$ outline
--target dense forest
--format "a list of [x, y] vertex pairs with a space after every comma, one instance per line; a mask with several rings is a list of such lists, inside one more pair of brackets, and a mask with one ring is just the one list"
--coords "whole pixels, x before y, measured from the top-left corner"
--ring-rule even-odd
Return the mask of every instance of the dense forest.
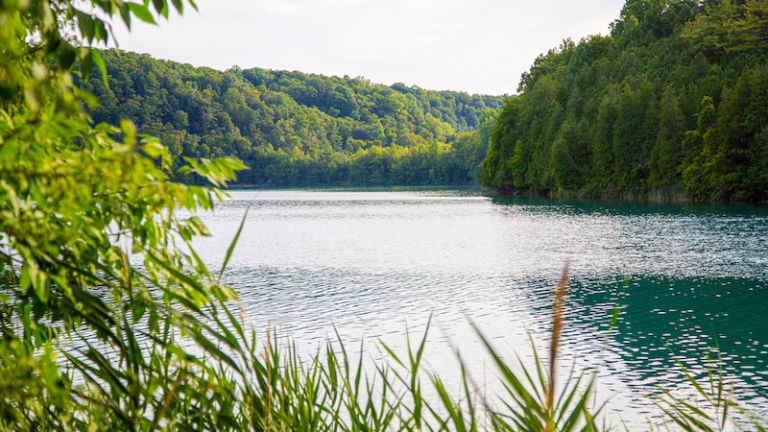
[[195, 159], [234, 156], [240, 158], [250, 169], [237, 175], [240, 184], [274, 186], [461, 184], [474, 181], [486, 152], [488, 139], [497, 109], [503, 104], [503, 97], [473, 95], [447, 91], [430, 91], [399, 83], [389, 86], [374, 84], [363, 78], [331, 77], [293, 72], [233, 68], [224, 72], [154, 59], [147, 55], [112, 50], [102, 52], [108, 73], [108, 88], [100, 80], [92, 79], [82, 85], [98, 97], [100, 104], [91, 113], [94, 121], [116, 124], [123, 118], [131, 119], [141, 132], [159, 137], [168, 148], [174, 161], [181, 163], [184, 156]]
[[576, 43], [566, 39], [559, 47], [539, 56], [521, 81], [518, 96], [507, 101], [492, 132], [490, 146], [481, 175], [485, 185], [508, 191], [526, 191], [557, 196], [620, 197], [738, 201], [766, 201], [768, 195], [768, 2], [762, 0], [628, 0], [608, 36], [591, 36]]

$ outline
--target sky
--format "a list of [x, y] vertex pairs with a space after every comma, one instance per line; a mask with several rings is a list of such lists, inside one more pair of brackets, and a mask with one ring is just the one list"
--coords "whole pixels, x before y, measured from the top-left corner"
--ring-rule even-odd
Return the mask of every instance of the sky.
[[198, 11], [186, 10], [183, 17], [172, 14], [168, 21], [161, 19], [158, 27], [134, 21], [131, 32], [116, 24], [115, 33], [120, 49], [150, 54], [154, 57], [224, 70], [236, 65], [245, 69], [255, 67], [339, 76], [362, 77], [388, 85], [398, 82], [434, 90], [451, 90], [498, 95], [515, 93], [522, 73], [528, 70], [538, 55], [558, 46], [568, 36], [576, 41], [588, 35], [608, 33], [610, 23], [618, 17], [624, 0], [395, 0], [197, 0]]

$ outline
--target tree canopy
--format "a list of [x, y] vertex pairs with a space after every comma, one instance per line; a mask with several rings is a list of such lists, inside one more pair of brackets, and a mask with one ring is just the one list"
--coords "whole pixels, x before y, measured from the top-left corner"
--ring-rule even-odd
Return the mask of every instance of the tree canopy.
[[489, 151], [483, 163], [483, 184], [504, 190], [526, 190], [558, 196], [691, 198], [696, 200], [765, 201], [768, 197], [768, 70], [767, 47], [768, 7], [765, 1], [628, 0], [608, 36], [591, 36], [576, 43], [567, 39], [558, 48], [538, 57], [529, 71], [522, 76], [519, 95], [504, 105], [492, 134]]
[[[473, 182], [482, 156], [466, 159], [467, 151], [459, 148], [476, 142], [460, 136], [477, 129], [481, 121], [488, 121], [504, 98], [445, 91], [431, 91], [399, 83], [389, 86], [374, 84], [363, 78], [331, 77], [294, 72], [233, 68], [224, 72], [154, 59], [147, 55], [111, 50], [102, 53], [109, 76], [109, 88], [96, 79], [83, 85], [102, 102], [91, 112], [94, 120], [115, 123], [123, 116], [132, 120], [140, 131], [157, 136], [166, 144], [174, 161], [183, 161], [182, 157], [237, 156], [251, 169], [239, 175], [240, 184], [282, 186], [421, 184], [452, 184]], [[469, 153], [484, 154], [487, 144], [483, 144]]]

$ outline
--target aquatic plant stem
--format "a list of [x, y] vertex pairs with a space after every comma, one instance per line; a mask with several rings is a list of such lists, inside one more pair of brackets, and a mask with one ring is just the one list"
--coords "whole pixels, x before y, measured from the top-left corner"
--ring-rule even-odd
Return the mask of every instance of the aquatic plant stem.
[[544, 432], [550, 432], [554, 430], [554, 415], [553, 410], [555, 389], [556, 383], [556, 366], [558, 350], [563, 324], [563, 312], [565, 297], [569, 284], [569, 262], [567, 260], [563, 269], [560, 281], [555, 291], [553, 307], [553, 315], [552, 336], [550, 350], [549, 369], [549, 379], [545, 397], [546, 399], [545, 404], [546, 412], [550, 415]]

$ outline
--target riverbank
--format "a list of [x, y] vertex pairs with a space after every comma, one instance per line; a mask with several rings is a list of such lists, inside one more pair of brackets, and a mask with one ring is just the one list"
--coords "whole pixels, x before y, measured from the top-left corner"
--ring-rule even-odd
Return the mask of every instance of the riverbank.
[[597, 201], [639, 203], [643, 202], [665, 204], [697, 204], [701, 205], [718, 204], [729, 204], [763, 206], [768, 205], [768, 201], [753, 202], [749, 201], [732, 201], [728, 199], [701, 201], [697, 201], [678, 190], [661, 190], [639, 193], [596, 192], [592, 191], [543, 190], [539, 191], [526, 188], [501, 189], [484, 186], [483, 190], [490, 196], [506, 198], [533, 198], [557, 200], [588, 201]]

